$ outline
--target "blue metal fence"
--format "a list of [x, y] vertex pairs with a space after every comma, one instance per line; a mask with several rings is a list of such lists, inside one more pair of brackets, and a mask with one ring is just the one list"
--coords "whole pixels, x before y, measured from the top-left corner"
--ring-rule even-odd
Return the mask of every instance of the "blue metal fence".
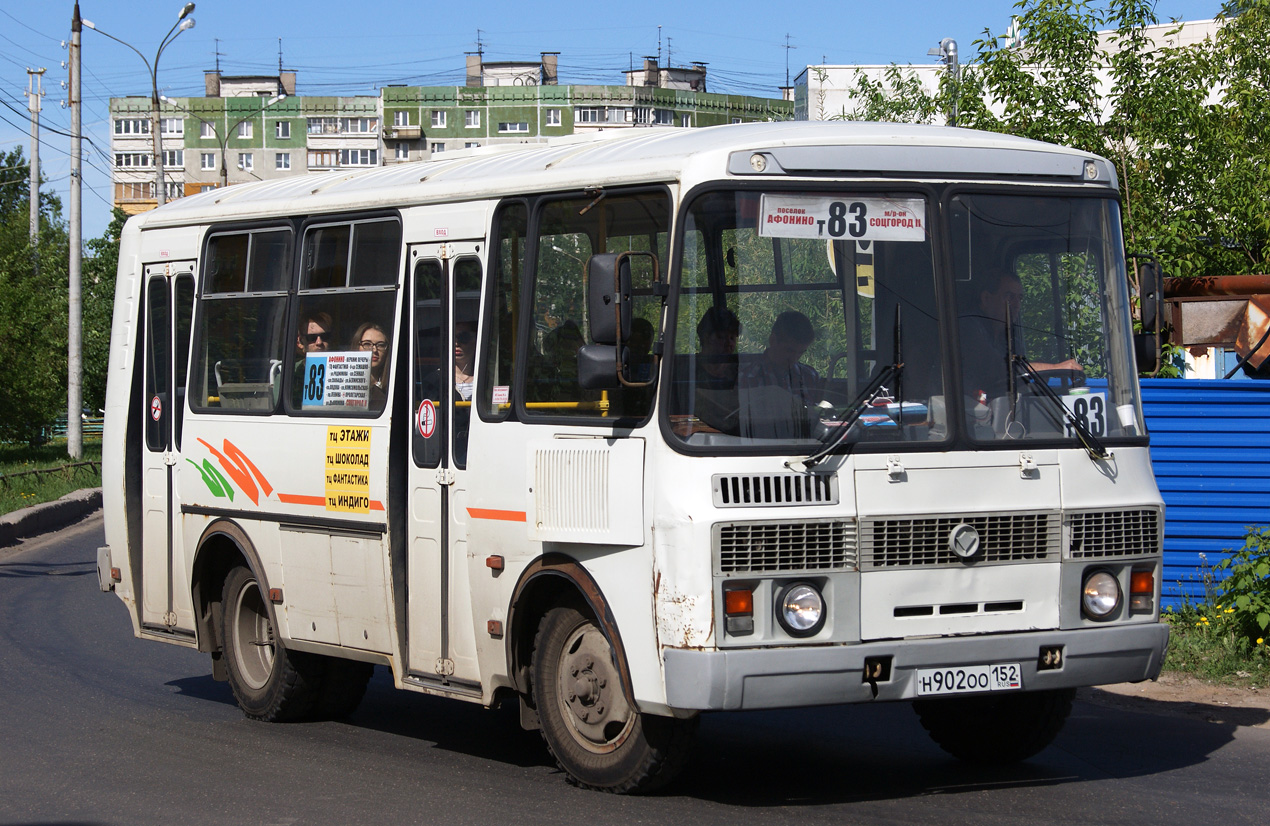
[[1204, 600], [1204, 571], [1242, 545], [1248, 527], [1270, 525], [1270, 382], [1247, 381], [1144, 379], [1141, 383], [1147, 425], [1151, 438], [1152, 465], [1166, 506], [1163, 585], [1165, 605], [1178, 605], [1184, 598], [1196, 602]]

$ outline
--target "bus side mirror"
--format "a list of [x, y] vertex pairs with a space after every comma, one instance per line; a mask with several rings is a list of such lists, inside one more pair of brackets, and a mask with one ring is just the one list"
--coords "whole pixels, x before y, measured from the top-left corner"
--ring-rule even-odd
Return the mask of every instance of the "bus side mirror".
[[1145, 258], [1137, 264], [1138, 270], [1141, 326], [1144, 333], [1158, 333], [1161, 327], [1160, 320], [1162, 305], [1163, 281], [1158, 262], [1153, 258]]
[[629, 337], [632, 319], [631, 308], [631, 273], [629, 253], [604, 253], [591, 256], [587, 264], [588, 306], [591, 338], [598, 345], [616, 345]]
[[621, 385], [618, 376], [617, 358], [618, 348], [616, 344], [588, 344], [581, 347], [577, 353], [577, 367], [578, 383], [581, 388], [587, 390], [603, 390], [616, 389]]

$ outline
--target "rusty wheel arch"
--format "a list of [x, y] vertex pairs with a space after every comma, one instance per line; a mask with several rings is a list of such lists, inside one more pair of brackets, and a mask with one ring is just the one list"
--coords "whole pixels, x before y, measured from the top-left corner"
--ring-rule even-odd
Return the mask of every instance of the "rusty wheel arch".
[[565, 554], [552, 552], [540, 556], [523, 571], [517, 582], [509, 604], [506, 641], [508, 672], [516, 689], [532, 707], [533, 701], [530, 674], [534, 644], [540, 622], [547, 612], [560, 605], [573, 605], [587, 611], [597, 622], [607, 637], [613, 650], [623, 688], [632, 707], [637, 711], [628, 662], [616, 621], [598, 584], [581, 563]]

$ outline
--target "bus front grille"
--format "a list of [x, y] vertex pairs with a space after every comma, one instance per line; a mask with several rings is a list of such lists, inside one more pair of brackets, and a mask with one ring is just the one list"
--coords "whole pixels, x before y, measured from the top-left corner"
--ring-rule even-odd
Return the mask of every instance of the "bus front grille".
[[[1015, 563], [1057, 560], [1060, 546], [1060, 522], [1056, 513], [1004, 513], [869, 519], [861, 521], [861, 569], [887, 569], [944, 566], [962, 566], [968, 563]], [[964, 559], [953, 552], [950, 546], [950, 536], [954, 528], [963, 524], [972, 526], [979, 535], [979, 549], [972, 557]]]
[[854, 569], [856, 562], [856, 528], [853, 520], [791, 520], [772, 522], [721, 523], [714, 525], [714, 542], [719, 571], [723, 574], [761, 574]]
[[1068, 512], [1066, 518], [1070, 532], [1070, 557], [1076, 559], [1148, 555], [1160, 552], [1160, 513], [1158, 509], [1145, 509]]

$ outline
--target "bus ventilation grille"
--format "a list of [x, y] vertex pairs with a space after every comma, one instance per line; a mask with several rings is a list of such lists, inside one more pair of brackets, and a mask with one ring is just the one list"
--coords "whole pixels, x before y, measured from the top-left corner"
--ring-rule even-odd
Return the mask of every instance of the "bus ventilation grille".
[[854, 569], [857, 557], [856, 547], [857, 539], [854, 520], [799, 520], [775, 522], [723, 523], [715, 525], [715, 545], [720, 574], [755, 574]]
[[734, 475], [718, 474], [712, 477], [713, 498], [715, 507], [826, 505], [838, 504], [837, 474], [817, 474], [775, 473]]
[[1146, 555], [1160, 553], [1160, 513], [1157, 509], [1147, 508], [1136, 510], [1084, 511], [1067, 513], [1066, 518], [1070, 532], [1070, 557], [1080, 559]]
[[[1060, 545], [1060, 522], [1055, 513], [1011, 513], [1007, 514], [980, 514], [864, 520], [861, 524], [861, 549], [862, 569], [885, 569], [942, 566], [963, 566], [968, 563], [1018, 563], [1057, 559]], [[950, 534], [955, 527], [963, 523], [971, 525], [979, 533], [980, 545], [977, 553], [965, 561], [949, 548]]]

